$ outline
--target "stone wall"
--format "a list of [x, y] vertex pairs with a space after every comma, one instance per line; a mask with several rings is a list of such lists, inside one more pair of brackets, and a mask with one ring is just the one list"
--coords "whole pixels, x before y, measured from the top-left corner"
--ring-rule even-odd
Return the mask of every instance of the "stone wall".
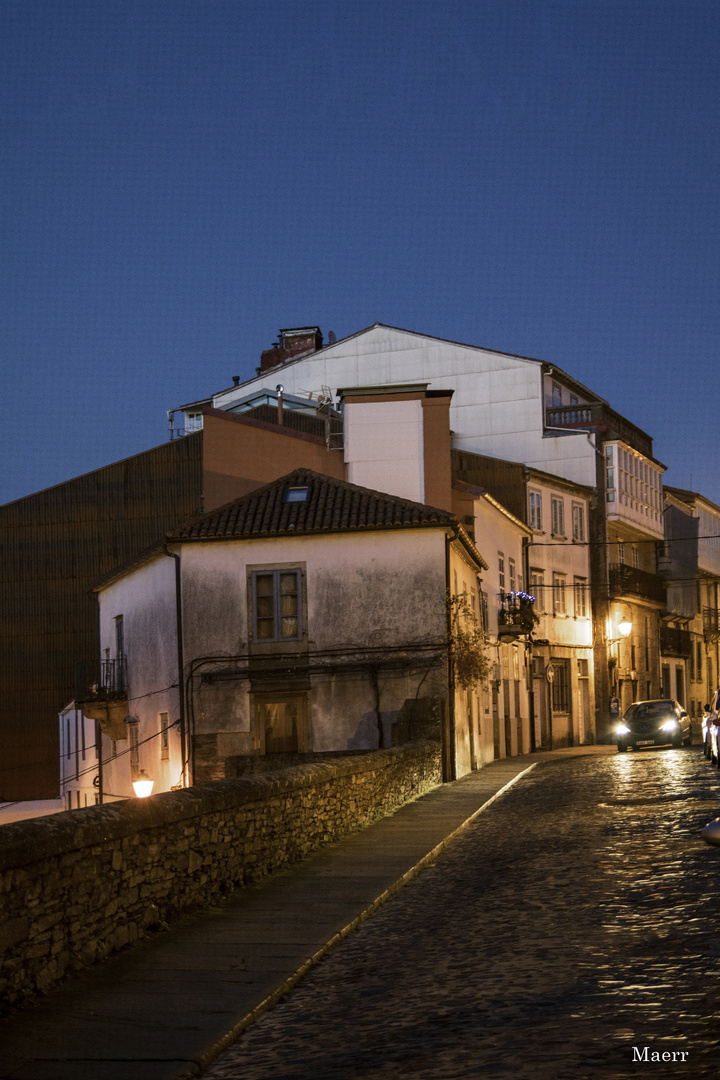
[[438, 785], [441, 780], [440, 743], [428, 742], [298, 766], [281, 772], [213, 782], [143, 800], [130, 800], [9, 824], [0, 828], [0, 998], [11, 1005], [133, 942], [181, 912], [276, 871], [339, 836], [358, 829]]

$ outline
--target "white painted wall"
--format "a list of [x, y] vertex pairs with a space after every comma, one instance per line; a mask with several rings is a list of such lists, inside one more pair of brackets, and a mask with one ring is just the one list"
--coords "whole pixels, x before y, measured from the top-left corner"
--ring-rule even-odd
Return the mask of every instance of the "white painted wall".
[[378, 325], [367, 330], [215, 396], [212, 403], [218, 408], [227, 408], [260, 386], [274, 390], [280, 373], [287, 394], [320, 389], [324, 384], [334, 389], [362, 386], [426, 382], [431, 389], [454, 389], [450, 418], [455, 448], [521, 462], [590, 486], [595, 486], [595, 452], [584, 433], [543, 437], [544, 394], [541, 363]]
[[95, 783], [98, 773], [98, 759], [96, 741], [95, 721], [88, 718], [72, 702], [59, 713], [60, 783], [60, 795], [63, 809], [76, 809], [95, 805], [99, 787]]
[[347, 402], [345, 409], [345, 458], [350, 482], [421, 503], [425, 502], [423, 436], [423, 409], [421, 400], [387, 402]]
[[[162, 758], [160, 743], [160, 714], [167, 711], [171, 726], [180, 715], [178, 679], [174, 559], [159, 555], [99, 591], [100, 640], [101, 656], [109, 649], [110, 659], [114, 658], [115, 642], [115, 616], [123, 615], [125, 651], [127, 662], [128, 715], [138, 720], [139, 767], [155, 780], [154, 792], [169, 790], [181, 782], [182, 760], [179, 726], [170, 727], [168, 757]], [[130, 767], [129, 740], [118, 740], [114, 747], [109, 738], [102, 736], [103, 790], [119, 797], [134, 797]]]

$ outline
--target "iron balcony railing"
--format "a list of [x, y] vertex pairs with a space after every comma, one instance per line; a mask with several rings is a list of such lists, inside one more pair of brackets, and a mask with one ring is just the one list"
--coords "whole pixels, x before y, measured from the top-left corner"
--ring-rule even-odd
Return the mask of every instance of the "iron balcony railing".
[[661, 626], [660, 631], [660, 649], [662, 654], [685, 658], [690, 658], [692, 651], [692, 638], [689, 631], [675, 627], [667, 626]]
[[705, 637], [716, 641], [720, 636], [720, 609], [716, 608], [703, 608], [703, 628]]
[[535, 597], [523, 592], [511, 593], [500, 593], [499, 595], [500, 605], [498, 615], [498, 630], [501, 635], [523, 635], [531, 633], [534, 627], [539, 621], [534, 609]]
[[127, 694], [127, 663], [126, 656], [113, 659], [104, 658], [94, 663], [80, 662], [76, 664], [75, 673], [75, 701], [79, 704], [90, 701], [122, 697]]
[[609, 592], [611, 596], [636, 596], [662, 604], [666, 603], [666, 591], [662, 580], [655, 574], [648, 572], [636, 567], [616, 563], [609, 566]]
[[652, 457], [652, 438], [602, 402], [594, 402], [585, 404], [550, 406], [545, 409], [545, 424], [548, 429], [558, 428], [570, 431], [589, 428], [607, 432], [607, 437], [622, 439], [641, 453], [648, 457]]

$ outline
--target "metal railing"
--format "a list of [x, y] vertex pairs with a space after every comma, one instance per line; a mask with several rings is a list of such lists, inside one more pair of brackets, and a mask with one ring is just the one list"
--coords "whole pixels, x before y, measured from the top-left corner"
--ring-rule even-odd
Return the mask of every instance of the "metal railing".
[[704, 636], [713, 640], [720, 638], [720, 609], [714, 608], [703, 608], [703, 626]]
[[660, 649], [662, 654], [685, 658], [690, 658], [692, 651], [692, 638], [690, 632], [680, 628], [668, 626], [660, 626]]
[[652, 438], [601, 401], [587, 404], [548, 406], [545, 411], [545, 424], [547, 428], [559, 428], [568, 430], [593, 428], [603, 430], [610, 434], [606, 437], [622, 439], [641, 453], [648, 457], [652, 457]]
[[103, 658], [94, 663], [78, 662], [75, 667], [75, 700], [77, 704], [102, 698], [121, 697], [127, 693], [127, 661], [126, 656], [113, 659]]
[[655, 574], [648, 572], [636, 567], [616, 563], [609, 565], [609, 592], [611, 596], [636, 596], [663, 604], [666, 602], [666, 591], [662, 580]]

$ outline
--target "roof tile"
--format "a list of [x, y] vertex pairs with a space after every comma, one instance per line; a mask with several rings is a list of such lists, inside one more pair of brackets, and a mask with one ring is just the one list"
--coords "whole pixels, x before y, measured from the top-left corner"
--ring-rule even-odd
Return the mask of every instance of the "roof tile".
[[[326, 532], [357, 531], [388, 528], [414, 528], [428, 526], [454, 525], [458, 520], [452, 513], [405, 499], [361, 487], [305, 469], [299, 469], [271, 483], [199, 518], [193, 518], [169, 537], [175, 540], [293, 535]], [[285, 493], [289, 487], [308, 485], [308, 501], [298, 502], [285, 502]]]

